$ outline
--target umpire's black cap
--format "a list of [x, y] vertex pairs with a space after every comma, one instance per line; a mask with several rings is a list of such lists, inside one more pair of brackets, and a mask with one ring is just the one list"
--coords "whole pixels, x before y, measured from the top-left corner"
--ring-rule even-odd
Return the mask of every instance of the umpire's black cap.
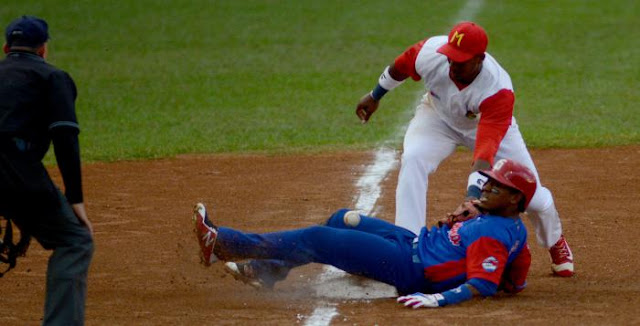
[[48, 25], [45, 20], [32, 16], [27, 16], [25, 15], [13, 21], [7, 26], [5, 34], [7, 44], [10, 46], [20, 46], [37, 47], [45, 43], [49, 38], [48, 29]]

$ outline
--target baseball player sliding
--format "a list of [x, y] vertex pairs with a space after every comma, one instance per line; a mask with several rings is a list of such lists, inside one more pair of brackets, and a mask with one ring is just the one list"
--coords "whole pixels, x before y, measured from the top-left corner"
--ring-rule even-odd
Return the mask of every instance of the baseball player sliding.
[[400, 296], [397, 301], [409, 307], [439, 307], [463, 302], [475, 296], [493, 296], [500, 290], [514, 294], [524, 289], [531, 259], [527, 243], [527, 231], [519, 215], [529, 205], [536, 190], [536, 176], [522, 164], [507, 160], [500, 160], [491, 169], [478, 172], [489, 179], [483, 185], [480, 197], [475, 203], [482, 213], [474, 219], [435, 226], [430, 230], [423, 227], [419, 236], [405, 228], [346, 209], [337, 211], [323, 225], [293, 230], [256, 234], [213, 225], [203, 204], [196, 204], [192, 218], [203, 264], [208, 266], [219, 259], [227, 261], [231, 260], [254, 259], [243, 263], [226, 262], [225, 269], [237, 279], [252, 286], [271, 288], [278, 281], [284, 279], [292, 268], [310, 263], [330, 264], [351, 274], [364, 276], [395, 286]]
[[478, 171], [492, 166], [495, 159], [508, 158], [522, 163], [534, 173], [539, 186], [532, 199], [527, 212], [534, 226], [538, 242], [549, 250], [552, 261], [552, 270], [555, 275], [567, 277], [574, 274], [573, 255], [562, 232], [562, 226], [551, 192], [540, 184], [538, 173], [519, 130], [513, 112], [515, 98], [510, 76], [486, 50], [488, 43], [487, 35], [482, 27], [472, 22], [462, 22], [453, 27], [448, 36], [435, 36], [418, 42], [397, 57], [393, 63], [384, 70], [374, 90], [362, 97], [357, 106], [356, 113], [363, 123], [368, 121], [377, 108], [382, 97], [410, 77], [415, 81], [423, 80], [427, 91], [417, 108], [405, 134], [396, 194], [396, 224], [417, 233], [426, 223], [428, 178], [445, 158], [451, 155], [459, 144], [473, 150], [473, 162], [468, 181], [467, 196], [455, 214], [474, 215], [478, 213], [472, 201], [478, 198], [486, 178]]

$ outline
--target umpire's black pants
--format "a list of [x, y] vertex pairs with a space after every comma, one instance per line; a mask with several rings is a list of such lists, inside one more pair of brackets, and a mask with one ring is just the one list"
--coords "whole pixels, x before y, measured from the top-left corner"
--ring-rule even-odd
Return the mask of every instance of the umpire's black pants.
[[15, 207], [6, 213], [22, 231], [30, 234], [46, 249], [54, 249], [49, 259], [47, 271], [46, 290], [43, 325], [84, 325], [85, 305], [87, 290], [87, 275], [94, 248], [93, 241], [88, 229], [79, 222], [63, 194], [56, 188], [58, 200], [54, 207], [35, 202], [21, 207]]
[[30, 153], [18, 151], [12, 141], [0, 137], [0, 214], [10, 219], [24, 232], [29, 234], [39, 242], [45, 249], [54, 250], [48, 261], [43, 325], [84, 325], [86, 294], [87, 296], [87, 276], [94, 249], [92, 236], [87, 228], [80, 223], [67, 200], [58, 188], [54, 185], [42, 163], [30, 157]]

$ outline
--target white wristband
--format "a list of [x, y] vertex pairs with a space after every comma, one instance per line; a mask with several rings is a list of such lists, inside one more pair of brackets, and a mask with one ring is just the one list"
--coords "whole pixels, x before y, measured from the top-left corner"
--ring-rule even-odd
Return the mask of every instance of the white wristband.
[[405, 81], [398, 81], [392, 78], [389, 72], [389, 66], [387, 66], [381, 75], [380, 75], [378, 83], [381, 87], [389, 91], [403, 83]]
[[479, 198], [480, 193], [485, 183], [488, 179], [487, 177], [481, 174], [477, 171], [474, 171], [469, 175], [467, 189], [467, 196], [469, 196]]

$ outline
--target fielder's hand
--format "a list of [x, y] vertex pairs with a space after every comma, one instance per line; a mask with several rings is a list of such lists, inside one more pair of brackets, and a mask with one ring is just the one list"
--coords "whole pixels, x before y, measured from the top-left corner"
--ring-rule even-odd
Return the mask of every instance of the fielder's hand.
[[397, 302], [402, 304], [406, 307], [410, 307], [414, 309], [425, 307], [426, 308], [436, 308], [441, 306], [440, 302], [444, 302], [444, 297], [440, 293], [434, 294], [425, 294], [418, 292], [411, 295], [404, 296], [398, 297]]
[[479, 204], [479, 200], [475, 199], [471, 200], [466, 200], [461, 204], [457, 207], [455, 211], [451, 213], [447, 213], [447, 217], [444, 219], [438, 222], [438, 226], [447, 225], [450, 227], [457, 222], [461, 222], [472, 219], [476, 217], [481, 214], [481, 213], [477, 205]]
[[359, 102], [356, 109], [356, 115], [358, 116], [362, 123], [366, 123], [370, 118], [373, 113], [378, 109], [379, 101], [374, 100], [368, 92], [367, 94], [362, 97]]

